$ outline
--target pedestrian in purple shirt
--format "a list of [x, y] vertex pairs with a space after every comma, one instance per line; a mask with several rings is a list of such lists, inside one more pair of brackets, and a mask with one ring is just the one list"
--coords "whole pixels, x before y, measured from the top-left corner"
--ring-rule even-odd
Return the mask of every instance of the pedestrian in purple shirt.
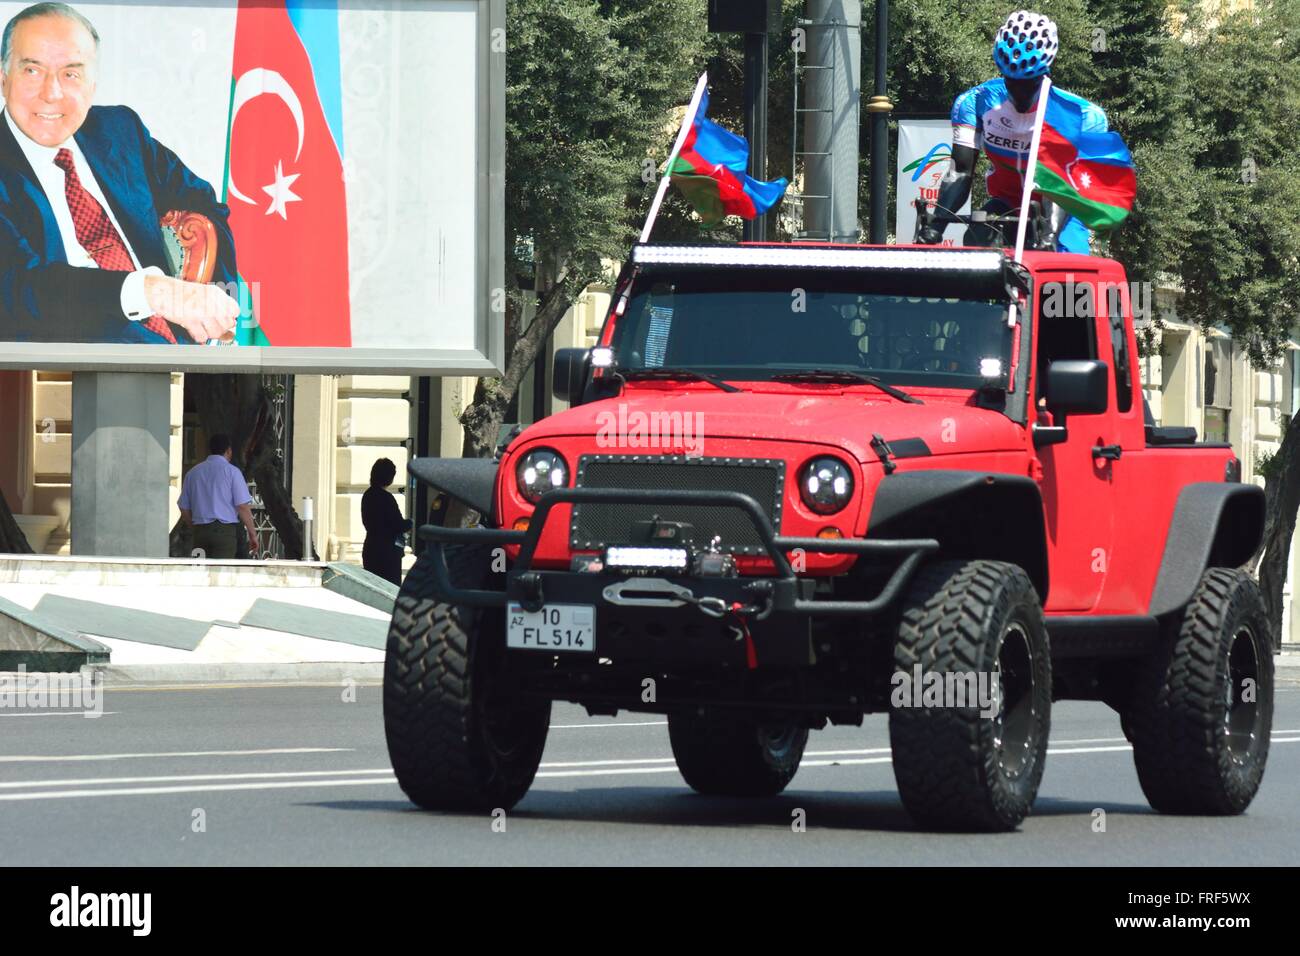
[[178, 502], [182, 518], [194, 530], [194, 545], [209, 559], [235, 559], [238, 543], [238, 527], [241, 522], [246, 530], [250, 553], [256, 555], [259, 545], [250, 505], [252, 499], [246, 482], [240, 470], [232, 464], [232, 450], [229, 437], [218, 433], [209, 440], [209, 458], [194, 467], [185, 477]]

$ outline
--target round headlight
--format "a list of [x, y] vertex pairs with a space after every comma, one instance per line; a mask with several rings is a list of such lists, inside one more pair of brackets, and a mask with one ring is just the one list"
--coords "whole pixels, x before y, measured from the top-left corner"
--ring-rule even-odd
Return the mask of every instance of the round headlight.
[[535, 504], [546, 491], [567, 486], [567, 467], [562, 457], [555, 451], [543, 448], [530, 451], [519, 461], [516, 471], [518, 487], [523, 498]]
[[839, 511], [847, 505], [853, 494], [853, 478], [848, 466], [836, 458], [822, 457], [809, 462], [801, 469], [799, 486], [802, 500], [814, 512], [825, 515]]

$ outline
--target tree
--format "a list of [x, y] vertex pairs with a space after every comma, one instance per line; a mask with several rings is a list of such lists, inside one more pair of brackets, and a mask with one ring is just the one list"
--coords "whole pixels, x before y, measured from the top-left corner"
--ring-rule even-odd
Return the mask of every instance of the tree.
[[[502, 377], [479, 379], [473, 401], [460, 418], [465, 430], [464, 455], [477, 457], [492, 454], [508, 404], [557, 324], [587, 286], [607, 275], [607, 263], [624, 258], [653, 195], [656, 167], [666, 159], [674, 132], [674, 107], [685, 105], [708, 51], [704, 4], [688, 0], [513, 0], [507, 6], [506, 163], [506, 367]], [[531, 316], [525, 310], [524, 288], [534, 275], [537, 301]]]
[[[1183, 46], [1181, 69], [1191, 90], [1191, 120], [1201, 144], [1186, 194], [1193, 205], [1190, 242], [1179, 271], [1185, 290], [1185, 314], [1204, 327], [1225, 324], [1254, 367], [1272, 369], [1294, 329], [1300, 300], [1300, 227], [1293, 212], [1300, 207], [1300, 11], [1294, 3], [1262, 0], [1253, 8], [1213, 22], [1196, 6], [1184, 10], [1190, 42]], [[1283, 588], [1300, 499], [1300, 429], [1293, 418], [1280, 449], [1264, 472], [1266, 480], [1266, 529], [1257, 569], [1276, 644], [1281, 640]]]

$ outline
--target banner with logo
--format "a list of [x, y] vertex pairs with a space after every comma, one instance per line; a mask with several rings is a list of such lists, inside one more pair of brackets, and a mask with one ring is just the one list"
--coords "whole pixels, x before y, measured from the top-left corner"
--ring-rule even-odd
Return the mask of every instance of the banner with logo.
[[0, 0], [0, 27], [7, 26], [0, 132], [0, 367], [53, 369], [160, 368], [179, 370], [483, 373], [502, 363], [505, 0], [78, 0], [55, 6]]
[[[897, 170], [896, 241], [901, 244], [912, 243], [916, 220], [914, 200], [925, 199], [931, 209], [937, 199], [941, 181], [950, 167], [952, 126], [947, 119], [903, 119], [898, 121], [899, 141]], [[960, 245], [965, 228], [958, 225], [949, 225], [944, 235], [944, 246]], [[969, 199], [958, 213], [969, 214], [971, 206]]]

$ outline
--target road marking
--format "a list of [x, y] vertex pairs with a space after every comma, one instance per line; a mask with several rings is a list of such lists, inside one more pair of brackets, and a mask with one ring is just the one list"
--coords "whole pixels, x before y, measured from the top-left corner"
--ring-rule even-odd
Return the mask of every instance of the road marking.
[[665, 720], [660, 721], [624, 722], [593, 724], [551, 725], [550, 730], [575, 729], [588, 729], [634, 727], [651, 726], [665, 726], [669, 723]]
[[108, 711], [80, 710], [82, 711], [70, 711], [62, 712], [48, 711], [25, 713], [6, 713], [0, 712], [0, 717], [47, 717], [70, 716], [80, 716], [92, 719], [119, 713]]
[[[149, 685], [115, 685], [111, 682], [107, 682], [104, 688], [106, 692], [121, 693], [146, 692], [174, 692], [245, 689], [269, 689], [339, 687], [343, 683], [339, 681], [285, 681], [225, 682]], [[382, 680], [362, 679], [354, 681], [357, 687], [383, 687]], [[344, 663], [362, 664], [367, 662], [339, 662]]]
[[892, 757], [885, 756], [883, 757], [861, 758], [841, 758], [830, 760], [814, 760], [801, 762], [800, 767], [806, 766], [811, 767], [843, 766], [888, 763], [892, 763]]
[[278, 748], [272, 749], [199, 751], [195, 752], [126, 753], [71, 755], [0, 755], [0, 763], [40, 762], [105, 761], [123, 759], [150, 758], [173, 758], [223, 756], [252, 756], [351, 752], [354, 748]]
[[292, 781], [231, 784], [205, 784], [188, 786], [51, 791], [11, 794], [0, 794], [0, 801], [19, 801], [87, 797], [156, 795], [183, 793], [252, 790], [380, 785], [391, 786], [396, 784], [395, 778]]
[[[0, 793], [0, 801], [14, 801], [84, 797], [161, 795], [180, 793], [376, 785], [393, 785], [397, 780], [388, 768], [373, 769], [190, 775], [154, 777], [5, 782], [0, 787], [14, 789], [25, 787], [65, 787], [111, 783], [190, 781], [170, 786], [138, 787], [96, 787], [92, 789], [50, 789], [18, 793]], [[608, 766], [615, 761], [595, 761], [552, 764], [548, 766], [583, 767], [588, 769], [547, 770], [537, 773], [538, 778], [563, 778], [678, 773], [670, 758], [642, 758], [633, 762], [635, 766]], [[803, 761], [802, 767], [852, 766], [891, 763], [890, 756]], [[1049, 748], [1048, 755], [1129, 751], [1131, 746]], [[1300, 743], [1300, 737], [1272, 739], [1273, 743]], [[203, 780], [243, 780], [238, 783], [198, 783]], [[208, 752], [219, 755], [254, 753], [247, 751]], [[304, 750], [271, 751], [271, 753], [298, 753]], [[115, 757], [148, 755], [111, 755]], [[323, 779], [345, 777], [352, 779]]]
[[674, 763], [676, 758], [670, 757], [664, 758], [642, 758], [560, 762], [544, 762], [539, 765], [543, 768], [565, 768], [648, 764], [669, 763]]
[[19, 789], [31, 787], [84, 786], [89, 785], [141, 783], [186, 782], [205, 780], [225, 780], [355, 776], [385, 774], [393, 778], [392, 768], [373, 769], [246, 773], [224, 774], [208, 774], [66, 779], [10, 782], [0, 782], [0, 789]]
[[628, 767], [588, 770], [548, 771], [536, 773], [537, 777], [557, 778], [568, 777], [585, 777], [619, 775], [633, 775], [663, 773], [678, 773], [678, 768], [674, 765], [668, 766], [642, 767]]

